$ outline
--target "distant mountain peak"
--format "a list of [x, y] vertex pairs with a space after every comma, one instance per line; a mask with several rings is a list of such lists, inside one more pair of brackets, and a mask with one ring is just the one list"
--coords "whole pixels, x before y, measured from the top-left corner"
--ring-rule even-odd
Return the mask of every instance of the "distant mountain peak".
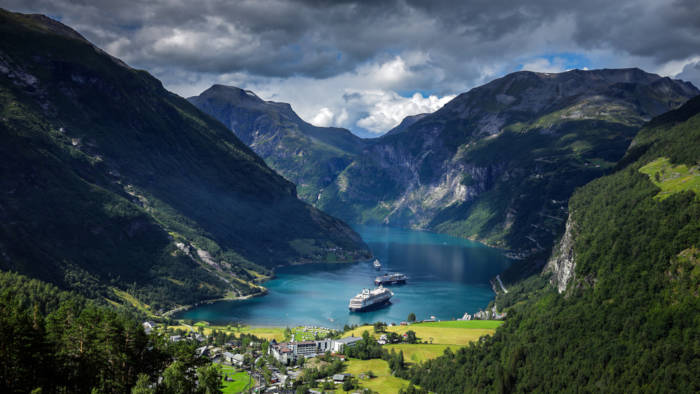
[[407, 130], [408, 128], [418, 121], [431, 114], [429, 113], [420, 113], [422, 114], [411, 115], [407, 116], [396, 126], [390, 130], [383, 135], [389, 136], [387, 135], [395, 135]]
[[265, 159], [268, 164], [288, 179], [299, 185], [299, 195], [308, 202], [315, 203], [318, 196], [318, 190], [329, 184], [350, 161], [351, 156], [360, 152], [365, 147], [365, 141], [343, 128], [317, 127], [301, 119], [288, 103], [262, 100], [254, 92], [230, 86], [214, 85], [198, 96], [189, 98], [189, 101], [202, 110], [220, 121]]

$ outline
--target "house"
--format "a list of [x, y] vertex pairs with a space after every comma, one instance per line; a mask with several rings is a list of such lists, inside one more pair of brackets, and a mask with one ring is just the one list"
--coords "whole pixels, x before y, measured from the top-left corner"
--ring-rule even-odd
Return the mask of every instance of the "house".
[[183, 340], [183, 338], [179, 335], [173, 335], [175, 336], [170, 336], [170, 338], [169, 338], [171, 342], [178, 342]]
[[353, 376], [351, 374], [347, 373], [343, 374], [334, 374], [332, 378], [335, 383], [341, 383], [348, 379], [349, 379]]
[[244, 362], [245, 362], [245, 358], [244, 354], [234, 354], [232, 358], [231, 364], [239, 367], [243, 366]]
[[223, 352], [222, 355], [224, 362], [231, 364], [233, 364], [234, 356], [235, 356], [233, 353], [229, 352]]
[[333, 341], [332, 346], [332, 351], [336, 353], [341, 353], [346, 346], [350, 347], [354, 346], [357, 342], [362, 341], [362, 337], [354, 337], [350, 337], [342, 338]]
[[336, 358], [343, 362], [347, 360], [346, 359], [345, 355], [340, 354], [336, 353], [331, 353], [331, 356]]
[[276, 360], [283, 364], [288, 364], [297, 360], [293, 351], [290, 347], [288, 343], [277, 343], [274, 341], [269, 344], [268, 353], [272, 355]]
[[283, 385], [285, 384], [288, 378], [288, 376], [284, 374], [282, 374], [278, 372], [274, 372], [271, 377]]
[[472, 320], [472, 315], [469, 315], [471, 314], [465, 312], [461, 319], [457, 319], [460, 320], [464, 321], [468, 321]]

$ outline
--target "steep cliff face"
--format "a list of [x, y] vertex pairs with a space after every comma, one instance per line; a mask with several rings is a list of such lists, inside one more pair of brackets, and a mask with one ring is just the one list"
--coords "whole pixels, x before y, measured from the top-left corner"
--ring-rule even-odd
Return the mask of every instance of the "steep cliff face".
[[543, 273], [551, 273], [550, 283], [556, 287], [559, 293], [563, 293], [566, 290], [569, 283], [574, 277], [575, 260], [574, 255], [575, 224], [570, 215], [567, 221], [564, 234], [554, 249], [553, 253], [544, 270]]
[[639, 127], [653, 116], [677, 107], [699, 92], [690, 84], [633, 69], [614, 70], [574, 71], [557, 74], [522, 72], [514, 73], [462, 94], [436, 112], [421, 118], [400, 131], [372, 141], [332, 183], [323, 189], [316, 206], [346, 220], [356, 222], [372, 222], [428, 229], [481, 240], [493, 245], [515, 250], [514, 256], [522, 257], [546, 251], [564, 228], [567, 217], [567, 201], [574, 189], [604, 174], [621, 158]]

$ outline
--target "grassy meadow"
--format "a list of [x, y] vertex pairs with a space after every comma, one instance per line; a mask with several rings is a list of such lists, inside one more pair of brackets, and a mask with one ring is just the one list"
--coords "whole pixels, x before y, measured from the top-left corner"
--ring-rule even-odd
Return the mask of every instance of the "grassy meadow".
[[[244, 390], [248, 388], [249, 383], [254, 383], [251, 379], [249, 374], [244, 371], [239, 371], [235, 368], [231, 366], [221, 365], [222, 369], [223, 377], [223, 385], [222, 390], [223, 394], [231, 394], [243, 392]], [[225, 378], [228, 374], [234, 381], [226, 381]]]
[[284, 338], [284, 333], [285, 329], [281, 327], [255, 327], [249, 326], [235, 327], [230, 325], [224, 326], [211, 325], [203, 320], [190, 326], [181, 322], [177, 325], [167, 326], [171, 329], [179, 329], [189, 331], [193, 329], [198, 332], [199, 327], [203, 327], [204, 335], [210, 335], [211, 332], [215, 330], [232, 334], [240, 335], [241, 334], [251, 334], [263, 339], [270, 340], [274, 339], [281, 342]]
[[418, 363], [429, 359], [433, 359], [442, 355], [447, 348], [450, 348], [453, 352], [461, 346], [457, 345], [432, 344], [393, 344], [389, 345], [385, 345], [384, 348], [391, 352], [392, 348], [396, 352], [403, 351], [404, 355], [404, 361], [408, 363]]
[[[409, 383], [408, 381], [392, 376], [387, 362], [383, 360], [379, 359], [362, 360], [356, 359], [350, 359], [346, 364], [345, 372], [350, 373], [357, 379], [361, 387], [370, 389], [375, 392], [382, 393], [397, 393], [399, 389], [407, 387]], [[359, 379], [359, 375], [371, 370], [375, 378]]]
[[662, 190], [654, 197], [658, 200], [663, 200], [676, 193], [687, 191], [693, 191], [697, 194], [700, 194], [700, 165], [692, 166], [690, 168], [684, 164], [673, 165], [667, 157], [661, 157], [647, 164], [639, 169], [639, 171], [649, 176], [649, 179]]
[[[410, 330], [414, 331], [421, 342], [428, 342], [433, 344], [456, 345], [465, 345], [477, 340], [482, 336], [487, 335], [491, 335], [502, 322], [500, 321], [480, 321], [453, 321], [437, 322], [415, 323], [408, 326], [390, 326], [386, 328], [386, 332], [394, 332], [402, 334]], [[378, 338], [381, 334], [374, 333], [373, 326], [369, 325], [365, 325], [356, 328], [343, 334], [343, 337], [354, 336], [362, 336], [363, 331], [368, 331], [372, 337]]]

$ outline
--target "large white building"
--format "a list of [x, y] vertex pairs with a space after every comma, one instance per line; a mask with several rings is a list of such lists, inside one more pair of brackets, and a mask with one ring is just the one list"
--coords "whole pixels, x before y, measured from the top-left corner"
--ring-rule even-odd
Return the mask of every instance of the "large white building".
[[353, 336], [339, 339], [333, 341], [331, 348], [333, 353], [339, 353], [343, 351], [345, 346], [349, 347], [353, 346], [358, 342], [363, 339], [360, 337], [356, 337]]
[[345, 346], [352, 346], [363, 338], [357, 337], [350, 337], [335, 340], [331, 339], [317, 340], [313, 341], [291, 342], [278, 343], [273, 339], [270, 343], [268, 353], [272, 355], [280, 362], [284, 364], [294, 363], [300, 357], [312, 357], [329, 352], [338, 353], [342, 351]]

